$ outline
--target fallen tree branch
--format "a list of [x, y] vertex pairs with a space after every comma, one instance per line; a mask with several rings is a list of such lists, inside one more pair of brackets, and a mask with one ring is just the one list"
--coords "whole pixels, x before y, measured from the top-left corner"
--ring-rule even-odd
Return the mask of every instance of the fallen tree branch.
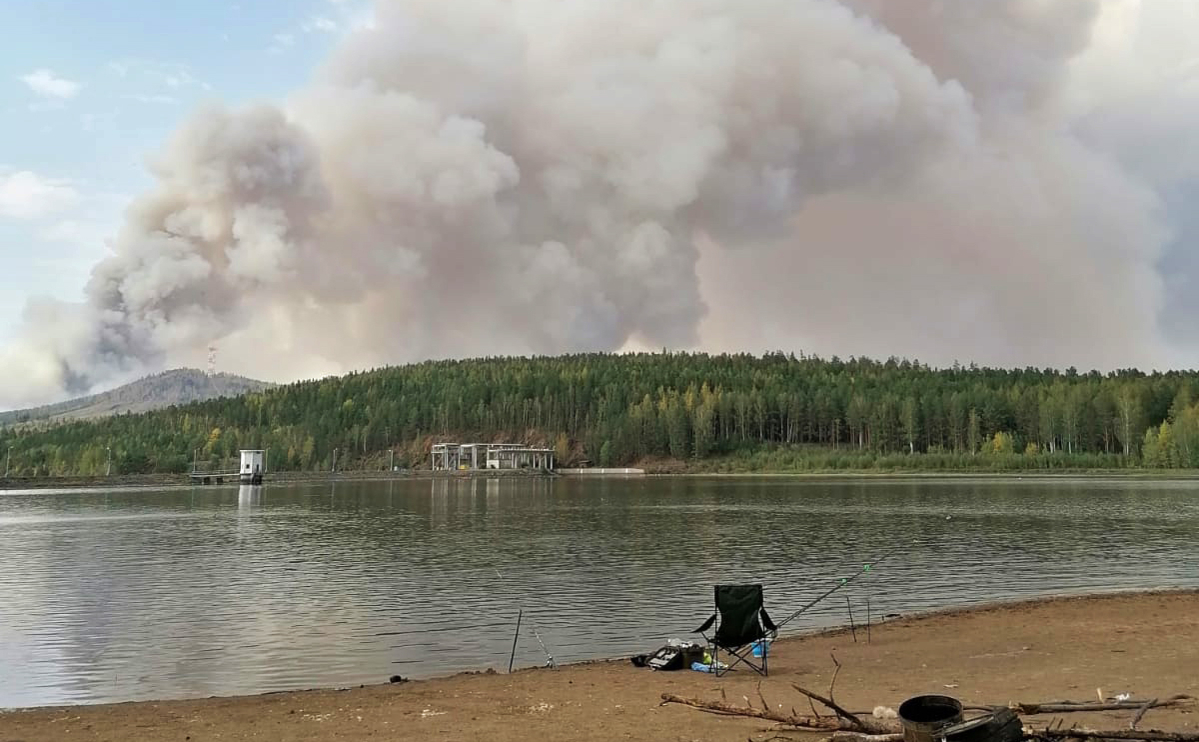
[[835, 666], [835, 670], [831, 679], [828, 691], [828, 695], [830, 699], [834, 697], [834, 688], [842, 666], [835, 656], [834, 652], [830, 652], [830, 656]]
[[1137, 725], [1141, 720], [1146, 712], [1157, 702], [1157, 699], [1151, 699], [1141, 706], [1132, 720], [1130, 724], [1130, 730], [1136, 730]]
[[1199, 733], [1181, 733], [1152, 730], [1139, 731], [1135, 730], [1101, 731], [1084, 729], [1059, 729], [1033, 733], [1027, 736], [1032, 738], [1053, 739], [1088, 739], [1111, 740], [1133, 740], [1141, 742], [1199, 742]]
[[839, 732], [832, 735], [827, 742], [903, 742], [905, 736], [901, 733], [885, 734], [872, 735], [854, 732]]
[[858, 717], [842, 708], [834, 701], [807, 690], [796, 684], [791, 684], [795, 690], [811, 699], [818, 701], [835, 712], [840, 717], [854, 725], [854, 729], [861, 730], [865, 730], [866, 726]]
[[829, 731], [840, 730], [840, 724], [837, 720], [829, 718], [821, 719], [813, 717], [793, 716], [768, 710], [761, 710], [751, 707], [734, 706], [723, 702], [681, 697], [671, 694], [665, 693], [661, 695], [663, 705], [672, 703], [689, 706], [702, 710], [723, 715], [739, 716], [769, 720], [796, 727]]
[[[806, 689], [796, 684], [791, 684], [794, 689], [808, 698], [811, 706], [813, 700], [818, 701], [830, 709], [838, 716], [850, 724], [850, 729], [854, 731], [872, 734], [889, 733], [892, 729], [881, 727], [873, 722], [867, 723], [853, 713], [848, 711], [835, 702], [833, 693], [836, 681], [842, 666], [833, 653], [829, 654], [835, 666], [835, 670], [831, 679], [827, 698]], [[812, 705], [813, 712], [819, 719], [819, 715]]]
[[1128, 710], [1140, 709], [1143, 705], [1147, 709], [1152, 708], [1171, 707], [1185, 704], [1195, 700], [1192, 696], [1181, 694], [1162, 700], [1153, 699], [1149, 701], [1134, 700], [1106, 703], [1072, 702], [1067, 701], [1047, 703], [1013, 703], [1006, 706], [995, 706], [994, 709], [1009, 708], [1022, 715], [1032, 715], [1058, 713]]
[[[833, 717], [813, 717], [792, 715], [767, 709], [759, 709], [752, 707], [734, 706], [723, 702], [681, 697], [666, 693], [661, 695], [663, 705], [672, 703], [689, 706], [701, 710], [722, 715], [738, 716], [768, 720], [799, 729], [822, 731], [844, 731], [859, 732], [864, 731], [860, 725], [855, 726], [853, 722]], [[885, 728], [880, 726], [879, 731], [889, 733], [895, 732], [898, 726], [889, 726]]]

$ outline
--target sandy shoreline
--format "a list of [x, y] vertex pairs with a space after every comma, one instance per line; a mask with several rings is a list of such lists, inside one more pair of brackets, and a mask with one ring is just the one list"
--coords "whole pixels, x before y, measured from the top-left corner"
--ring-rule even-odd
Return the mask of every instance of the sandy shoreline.
[[[99, 740], [264, 740], [299, 741], [400, 739], [411, 740], [614, 740], [765, 740], [763, 721], [714, 716], [678, 706], [659, 707], [661, 693], [741, 702], [743, 697], [757, 698], [757, 676], [742, 671], [720, 679], [689, 671], [655, 673], [622, 660], [566, 666], [557, 670], [525, 670], [509, 675], [479, 673], [347, 690], [314, 690], [243, 697], [44, 708], [0, 713], [0, 742]], [[1199, 691], [1199, 591], [1172, 591], [1071, 597], [959, 609], [899, 619], [872, 628], [871, 643], [840, 630], [780, 641], [771, 657], [771, 675], [760, 688], [772, 705], [804, 707], [790, 683], [826, 690], [833, 667], [830, 652], [844, 665], [836, 685], [838, 701], [853, 708], [896, 707], [905, 698], [922, 693], [946, 693], [973, 704], [1095, 699], [1098, 687], [1107, 695], [1126, 692], [1143, 699]], [[1152, 710], [1145, 719], [1149, 727], [1193, 731], [1199, 726], [1199, 709]], [[1069, 720], [1104, 728], [1126, 728], [1130, 715], [1122, 711], [1072, 715]]]

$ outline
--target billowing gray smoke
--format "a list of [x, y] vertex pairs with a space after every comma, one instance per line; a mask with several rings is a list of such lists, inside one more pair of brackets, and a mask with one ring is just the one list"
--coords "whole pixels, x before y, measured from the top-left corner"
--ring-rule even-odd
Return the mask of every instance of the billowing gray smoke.
[[84, 306], [40, 302], [27, 312], [28, 332], [0, 361], [1, 405], [57, 396], [170, 363], [197, 362], [208, 342], [219, 339], [226, 368], [277, 379], [434, 357], [668, 346], [917, 356], [925, 360], [1114, 367], [1172, 362], [1158, 328], [1164, 289], [1157, 265], [1170, 238], [1155, 182], [1106, 147], [1120, 130], [1078, 83], [1102, 25], [1099, 0], [654, 0], [378, 0], [373, 24], [350, 34], [310, 87], [279, 106], [200, 110], [153, 161], [158, 186], [132, 205], [112, 257], [95, 267]]

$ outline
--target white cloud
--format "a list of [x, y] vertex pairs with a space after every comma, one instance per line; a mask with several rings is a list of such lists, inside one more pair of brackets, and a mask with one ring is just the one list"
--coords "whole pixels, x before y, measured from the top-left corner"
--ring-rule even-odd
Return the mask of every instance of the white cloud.
[[72, 205], [78, 200], [78, 193], [70, 181], [61, 179], [48, 178], [29, 171], [16, 171], [0, 168], [0, 217], [20, 219], [35, 219], [59, 211]]
[[267, 48], [267, 52], [271, 54], [278, 54], [282, 52], [287, 48], [293, 46], [295, 42], [295, 36], [291, 33], [278, 33], [273, 36], [272, 44]]
[[337, 34], [341, 32], [370, 26], [372, 17], [369, 12], [355, 10], [356, 6], [348, 0], [328, 0], [331, 6], [328, 14], [314, 14], [296, 26], [273, 35], [272, 44], [267, 48], [268, 53], [277, 54], [297, 43], [301, 36], [320, 34]]
[[82, 87], [80, 83], [57, 76], [52, 70], [41, 68], [19, 78], [38, 95], [51, 98], [64, 99], [74, 98]]
[[303, 24], [302, 29], [305, 33], [323, 32], [330, 33], [335, 32], [339, 29], [339, 25], [336, 21], [324, 16], [314, 16]]

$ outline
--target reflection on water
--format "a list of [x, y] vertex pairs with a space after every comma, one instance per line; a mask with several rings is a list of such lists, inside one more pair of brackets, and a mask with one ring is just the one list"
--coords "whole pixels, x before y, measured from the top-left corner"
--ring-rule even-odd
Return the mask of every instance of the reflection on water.
[[[394, 673], [418, 677], [505, 664], [519, 606], [558, 661], [625, 655], [683, 636], [711, 611], [711, 584], [724, 581], [761, 581], [772, 613], [782, 617], [884, 552], [895, 551], [874, 573], [844, 590], [861, 606], [869, 594], [874, 614], [904, 612], [1038, 594], [1149, 587], [1198, 587], [1192, 546], [1199, 515], [1192, 484], [1074, 480], [798, 481], [779, 479], [476, 479], [138, 491], [123, 490], [0, 495], [0, 677], [24, 681], [0, 683], [0, 707], [241, 693], [382, 681]], [[840, 596], [787, 627], [799, 631], [846, 621]], [[525, 631], [517, 663], [538, 666], [545, 660], [536, 640]]]
[[263, 485], [258, 485], [241, 484], [239, 488], [238, 499], [239, 510], [251, 510], [262, 505], [262, 501]]

